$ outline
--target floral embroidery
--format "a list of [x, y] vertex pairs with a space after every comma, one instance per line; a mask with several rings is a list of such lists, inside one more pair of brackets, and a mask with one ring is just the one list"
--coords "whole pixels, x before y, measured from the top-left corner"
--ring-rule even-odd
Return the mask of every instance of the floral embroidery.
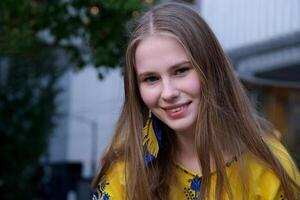
[[200, 189], [201, 178], [197, 176], [194, 178], [189, 180], [190, 184], [190, 188], [195, 191], [198, 191], [199, 193]]
[[194, 195], [190, 188], [184, 187], [184, 194], [186, 198], [186, 200], [196, 200]]
[[184, 188], [183, 189], [184, 194], [186, 198], [186, 200], [199, 200], [200, 198], [200, 187], [202, 178], [197, 175], [190, 172], [182, 166], [178, 164], [176, 164], [176, 168], [180, 170], [180, 171], [185, 173], [188, 176], [192, 178], [190, 179], [185, 179], [186, 183]]
[[97, 187], [96, 191], [93, 193], [92, 200], [110, 200], [110, 195], [107, 193], [105, 191], [106, 186], [109, 185], [109, 182], [104, 179], [105, 180], [101, 181]]
[[201, 178], [197, 176], [195, 178], [191, 179], [188, 180], [189, 184], [190, 182], [190, 187], [185, 187], [184, 189], [184, 193], [187, 199], [188, 200], [199, 200], [200, 196], [200, 190]]
[[197, 176], [194, 178], [189, 180], [190, 184], [191, 191], [192, 189], [194, 192], [195, 200], [197, 199], [198, 200], [199, 198], [200, 189], [201, 179], [201, 178]]

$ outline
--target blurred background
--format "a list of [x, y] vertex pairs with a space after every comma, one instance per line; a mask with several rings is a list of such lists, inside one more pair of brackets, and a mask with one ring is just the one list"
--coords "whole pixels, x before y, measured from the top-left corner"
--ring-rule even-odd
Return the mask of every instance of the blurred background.
[[[0, 199], [56, 199], [81, 200], [90, 198], [90, 183], [97, 170], [100, 157], [110, 141], [123, 99], [122, 66], [128, 35], [126, 31], [130, 20], [139, 16], [141, 12], [156, 4], [171, 1], [161, 0], [57, 0], [53, 1], [41, 0], [1, 0], [0, 5], [0, 152], [1, 156], [0, 175]], [[232, 63], [233, 67], [247, 90], [253, 104], [261, 114], [271, 121], [279, 132], [277, 134], [286, 145], [299, 166], [300, 160], [300, 0], [249, 0], [245, 1], [235, 0], [185, 0], [201, 14], [214, 31]]]

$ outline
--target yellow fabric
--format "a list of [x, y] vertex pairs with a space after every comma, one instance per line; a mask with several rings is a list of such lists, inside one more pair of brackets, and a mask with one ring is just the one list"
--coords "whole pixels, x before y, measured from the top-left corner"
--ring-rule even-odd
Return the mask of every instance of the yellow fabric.
[[[279, 200], [284, 199], [281, 192], [280, 183], [278, 179], [274, 173], [249, 153], [245, 152], [238, 160], [240, 161], [233, 161], [226, 169], [234, 199], [238, 200], [242, 199], [243, 194], [242, 185], [244, 184], [248, 185], [248, 189], [244, 196], [250, 200]], [[93, 197], [94, 200], [120, 200], [124, 199], [124, 190], [125, 186], [124, 173], [124, 162], [117, 162], [100, 183], [98, 188]], [[170, 188], [169, 199], [178, 199], [180, 200], [199, 199], [195, 196], [199, 195], [195, 190], [191, 189], [191, 185], [194, 179], [200, 176], [190, 171], [180, 164], [176, 164], [175, 178], [176, 183], [170, 183]], [[300, 186], [300, 177], [299, 172], [286, 150], [277, 140], [270, 138], [264, 139], [276, 157], [277, 157], [287, 171], [290, 177]], [[248, 183], [242, 183], [239, 174], [239, 164], [242, 159], [243, 163], [243, 168], [248, 180]], [[211, 181], [213, 186], [216, 184], [216, 176], [213, 172]], [[212, 187], [211, 193], [209, 199], [215, 199], [214, 187]]]

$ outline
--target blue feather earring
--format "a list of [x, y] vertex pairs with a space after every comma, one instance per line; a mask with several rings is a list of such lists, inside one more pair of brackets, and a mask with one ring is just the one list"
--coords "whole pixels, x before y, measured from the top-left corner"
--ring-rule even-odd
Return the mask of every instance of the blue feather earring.
[[143, 129], [143, 146], [147, 147], [146, 148], [145, 155], [145, 165], [147, 165], [155, 159], [157, 158], [159, 151], [159, 147], [161, 146], [162, 142], [162, 132], [160, 128], [159, 127], [157, 119], [153, 116], [152, 115], [150, 109], [149, 111], [149, 115], [145, 125]]

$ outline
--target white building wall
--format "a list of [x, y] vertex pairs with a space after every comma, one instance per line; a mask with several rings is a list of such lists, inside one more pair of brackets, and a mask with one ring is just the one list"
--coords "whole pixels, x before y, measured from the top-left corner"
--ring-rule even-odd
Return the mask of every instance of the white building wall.
[[264, 40], [277, 37], [291, 32], [300, 31], [300, 0], [197, 0], [196, 3], [202, 15], [213, 30], [224, 48], [229, 49], [235, 48], [249, 44], [263, 41]]
[[[81, 162], [83, 167], [82, 176], [88, 178], [94, 176], [95, 172], [91, 166], [98, 167], [99, 159], [107, 145], [110, 141], [121, 106], [123, 102], [123, 84], [120, 70], [113, 70], [107, 73], [105, 80], [100, 80], [97, 75], [97, 70], [91, 67], [88, 67], [78, 72], [68, 72], [61, 82], [62, 87], [64, 87], [64, 92], [58, 102], [61, 112], [64, 113], [60, 119], [60, 123], [49, 141], [49, 162]], [[96, 124], [97, 128], [93, 133], [93, 124]]]
[[[98, 167], [98, 162], [100, 157], [111, 138], [113, 130], [123, 102], [123, 85], [120, 70], [117, 70], [109, 72], [104, 80], [99, 80], [96, 69], [89, 67], [73, 75], [71, 81], [71, 87], [69, 127], [69, 132], [70, 136], [68, 142], [67, 160], [70, 162], [78, 161], [83, 163], [83, 176], [88, 177], [93, 176], [95, 172], [92, 172], [92, 164], [96, 164]], [[94, 122], [97, 124], [96, 136], [93, 135], [91, 122]], [[97, 151], [93, 153], [93, 147]]]
[[70, 90], [70, 79], [72, 75], [71, 71], [67, 71], [60, 80], [59, 82], [59, 86], [62, 90], [63, 92], [57, 97], [56, 102], [58, 107], [58, 111], [61, 116], [57, 117], [56, 120], [56, 126], [48, 142], [48, 150], [47, 155], [45, 159], [50, 162], [52, 163], [57, 162], [63, 162], [66, 160], [67, 156], [67, 148], [68, 134], [67, 134], [69, 130], [68, 121], [64, 115], [64, 114], [69, 112]]

